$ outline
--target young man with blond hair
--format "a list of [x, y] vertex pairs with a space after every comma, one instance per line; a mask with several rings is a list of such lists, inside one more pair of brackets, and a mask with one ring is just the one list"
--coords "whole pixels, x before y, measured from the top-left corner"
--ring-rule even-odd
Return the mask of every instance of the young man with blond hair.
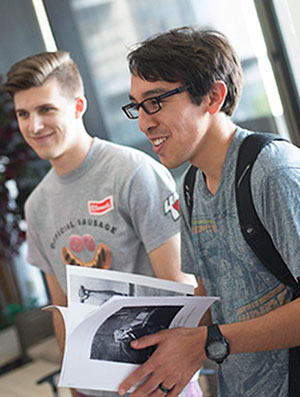
[[[26, 142], [41, 158], [49, 161], [52, 168], [31, 194], [25, 205], [27, 226], [28, 262], [40, 268], [45, 273], [53, 305], [67, 305], [66, 288], [66, 265], [87, 266], [142, 274], [182, 282], [193, 283], [193, 277], [182, 273], [180, 269], [179, 226], [179, 214], [174, 180], [165, 168], [147, 155], [135, 149], [114, 144], [90, 135], [83, 124], [83, 116], [87, 106], [81, 76], [69, 53], [61, 51], [38, 54], [19, 61], [9, 70], [4, 88], [13, 98], [20, 131]], [[61, 320], [57, 315], [54, 320], [57, 338], [62, 351], [64, 347], [64, 332]], [[84, 395], [113, 396], [118, 394], [102, 391], [84, 391]], [[73, 395], [82, 395], [74, 390]]]

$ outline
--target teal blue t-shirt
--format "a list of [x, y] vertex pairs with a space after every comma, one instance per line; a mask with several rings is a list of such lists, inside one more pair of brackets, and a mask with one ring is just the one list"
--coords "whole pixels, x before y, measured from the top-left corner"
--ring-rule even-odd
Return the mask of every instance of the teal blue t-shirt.
[[[276, 279], [258, 259], [247, 244], [240, 230], [235, 197], [235, 172], [238, 149], [242, 141], [250, 132], [237, 129], [227, 153], [219, 187], [215, 195], [210, 194], [201, 171], [197, 172], [193, 198], [194, 203], [191, 229], [188, 220], [188, 214], [185, 203], [181, 200], [182, 226], [182, 270], [203, 278], [207, 295], [220, 296], [221, 300], [212, 306], [212, 320], [218, 324], [231, 323], [254, 318], [265, 314], [290, 301], [290, 291]], [[259, 155], [253, 168], [251, 179], [251, 187], [256, 210], [262, 222], [271, 235], [274, 243], [295, 277], [300, 276], [300, 150], [287, 142], [277, 141], [266, 146]], [[288, 388], [288, 349], [267, 352], [232, 355], [218, 369], [219, 396], [286, 397]]]

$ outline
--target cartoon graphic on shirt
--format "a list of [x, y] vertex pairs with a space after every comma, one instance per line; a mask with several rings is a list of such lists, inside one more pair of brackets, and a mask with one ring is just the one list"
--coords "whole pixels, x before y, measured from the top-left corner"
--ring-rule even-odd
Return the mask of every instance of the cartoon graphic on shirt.
[[178, 220], [180, 216], [179, 205], [179, 196], [177, 192], [172, 194], [164, 201], [164, 214], [166, 215], [170, 212], [172, 217], [174, 221]]
[[[112, 257], [110, 248], [104, 244], [99, 244], [97, 248], [93, 237], [88, 234], [82, 236], [76, 235], [72, 235], [69, 240], [69, 247], [64, 246], [62, 249], [62, 257], [65, 263], [69, 265], [89, 267], [107, 269], [110, 267]], [[84, 261], [78, 257], [75, 253], [79, 254], [83, 252], [83, 254], [85, 249], [90, 252], [94, 252], [93, 258], [89, 261]]]

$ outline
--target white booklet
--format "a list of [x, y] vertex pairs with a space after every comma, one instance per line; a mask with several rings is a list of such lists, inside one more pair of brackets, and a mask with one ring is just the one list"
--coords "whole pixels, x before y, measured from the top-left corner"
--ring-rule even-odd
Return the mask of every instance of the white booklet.
[[65, 350], [59, 382], [59, 386], [72, 388], [117, 391], [120, 384], [137, 366], [143, 363], [154, 352], [155, 347], [151, 347], [141, 350], [134, 350], [130, 345], [131, 341], [145, 335], [157, 332], [163, 329], [179, 327], [196, 327], [204, 313], [218, 297], [192, 297], [194, 290], [192, 286], [171, 281], [114, 271], [72, 266], [67, 266], [68, 308], [58, 307], [64, 319], [66, 332]]

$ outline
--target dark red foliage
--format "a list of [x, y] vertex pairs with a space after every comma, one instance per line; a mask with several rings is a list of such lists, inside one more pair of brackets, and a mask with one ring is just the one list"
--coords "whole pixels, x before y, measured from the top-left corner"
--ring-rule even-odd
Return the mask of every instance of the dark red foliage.
[[[36, 155], [23, 139], [18, 129], [12, 100], [8, 94], [3, 91], [0, 76], [0, 257], [5, 258], [17, 254], [20, 246], [23, 242], [25, 238], [24, 227], [24, 204], [26, 199], [48, 168], [48, 163], [38, 159]], [[10, 184], [13, 185], [14, 189], [7, 188]], [[16, 194], [11, 194], [14, 190]]]

